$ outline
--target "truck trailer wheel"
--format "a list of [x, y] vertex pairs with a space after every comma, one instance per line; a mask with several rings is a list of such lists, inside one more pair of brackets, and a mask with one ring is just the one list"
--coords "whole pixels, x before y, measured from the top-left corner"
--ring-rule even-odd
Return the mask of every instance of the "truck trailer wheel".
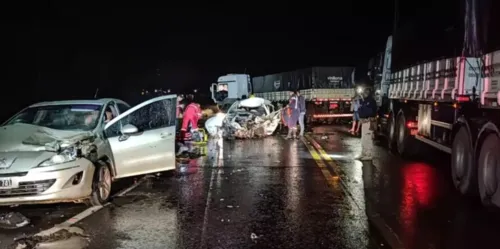
[[468, 195], [476, 194], [477, 186], [477, 173], [476, 168], [474, 164], [473, 150], [469, 133], [465, 127], [461, 127], [457, 133], [453, 141], [452, 151], [451, 156], [451, 165], [452, 179], [455, 187], [461, 194]]
[[486, 206], [494, 205], [500, 208], [500, 156], [498, 152], [498, 149], [500, 145], [500, 141], [499, 137], [495, 134], [489, 134], [485, 139], [481, 147], [478, 163], [478, 181], [479, 191], [482, 203]]
[[397, 150], [400, 155], [404, 157], [412, 157], [418, 154], [420, 143], [414, 139], [411, 135], [410, 129], [406, 127], [406, 118], [402, 112], [398, 115], [396, 139], [397, 146]]
[[397, 131], [396, 127], [396, 122], [395, 118], [393, 114], [391, 114], [387, 121], [389, 123], [388, 126], [388, 145], [389, 149], [394, 150], [396, 149], [396, 135]]

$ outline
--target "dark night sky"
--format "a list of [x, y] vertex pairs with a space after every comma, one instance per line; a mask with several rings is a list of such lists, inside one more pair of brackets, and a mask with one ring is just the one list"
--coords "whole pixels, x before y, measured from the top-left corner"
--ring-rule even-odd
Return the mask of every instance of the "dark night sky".
[[[16, 109], [36, 101], [48, 99], [91, 98], [97, 86], [105, 95], [119, 97], [127, 100], [141, 88], [161, 87], [184, 91], [191, 88], [207, 89], [219, 74], [245, 72], [257, 75], [316, 65], [365, 65], [368, 59], [383, 48], [392, 29], [393, 11], [393, 1], [353, 1], [299, 2], [298, 6], [271, 3], [253, 6], [246, 2], [232, 2], [231, 5], [206, 7], [193, 3], [196, 8], [165, 8], [159, 7], [148, 9], [108, 7], [104, 6], [85, 8], [75, 7], [59, 4], [40, 4], [30, 9], [12, 9], [16, 14], [7, 29], [14, 43], [14, 47], [8, 50], [8, 82], [18, 89], [2, 93], [2, 101]], [[8, 94], [9, 99], [15, 96], [19, 103], [5, 100]], [[156, 69], [160, 69], [160, 78], [156, 74]]]

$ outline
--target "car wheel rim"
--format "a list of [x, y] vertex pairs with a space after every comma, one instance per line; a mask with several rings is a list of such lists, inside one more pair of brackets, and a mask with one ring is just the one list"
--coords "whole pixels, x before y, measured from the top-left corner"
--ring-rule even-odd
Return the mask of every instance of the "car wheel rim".
[[492, 151], [488, 151], [488, 152], [485, 157], [483, 168], [484, 168], [482, 176], [484, 184], [486, 196], [492, 196], [496, 191], [498, 187], [497, 178], [496, 180], [497, 175], [496, 174], [498, 162], [498, 158], [497, 157]]
[[109, 197], [111, 184], [111, 175], [109, 169], [106, 167], [102, 167], [100, 168], [99, 181], [99, 193], [102, 200], [106, 200]]

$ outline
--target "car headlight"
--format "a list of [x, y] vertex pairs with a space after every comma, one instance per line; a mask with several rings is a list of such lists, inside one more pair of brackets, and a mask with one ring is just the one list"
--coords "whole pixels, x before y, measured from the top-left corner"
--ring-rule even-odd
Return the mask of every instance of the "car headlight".
[[66, 148], [61, 152], [57, 154], [46, 160], [39, 165], [40, 167], [44, 167], [51, 166], [68, 162], [75, 161], [77, 158], [77, 149], [74, 147], [70, 147]]

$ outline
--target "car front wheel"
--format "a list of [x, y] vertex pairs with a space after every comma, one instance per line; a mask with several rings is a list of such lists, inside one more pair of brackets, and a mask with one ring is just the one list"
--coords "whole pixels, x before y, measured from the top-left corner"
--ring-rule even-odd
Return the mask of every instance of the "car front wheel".
[[96, 168], [93, 179], [92, 188], [92, 192], [90, 197], [88, 201], [91, 206], [98, 206], [102, 205], [106, 203], [110, 197], [111, 193], [112, 178], [111, 173], [109, 166], [105, 163], [100, 161], [95, 164]]

